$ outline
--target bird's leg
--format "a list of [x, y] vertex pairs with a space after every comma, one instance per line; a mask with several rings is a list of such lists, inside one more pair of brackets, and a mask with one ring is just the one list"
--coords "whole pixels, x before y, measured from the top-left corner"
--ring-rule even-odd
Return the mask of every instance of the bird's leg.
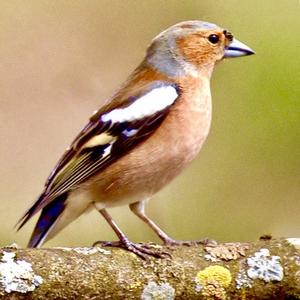
[[145, 214], [144, 204], [144, 200], [140, 202], [136, 202], [129, 205], [130, 208], [132, 212], [152, 228], [162, 241], [163, 241], [164, 245], [170, 246], [183, 245], [192, 246], [190, 245], [203, 244], [205, 245], [210, 244], [216, 244], [216, 242], [212, 240], [207, 239], [191, 241], [185, 241], [175, 240], [171, 238], [157, 225]]
[[149, 249], [149, 247], [143, 247], [143, 245], [131, 242], [121, 230], [117, 225], [115, 222], [105, 209], [101, 209], [97, 210], [99, 211], [112, 228], [120, 240], [115, 242], [98, 241], [93, 244], [93, 246], [96, 246], [97, 244], [101, 244], [102, 246], [119, 247], [127, 250], [134, 253], [140, 257], [146, 260], [146, 256], [149, 255], [158, 258], [162, 258], [169, 254], [168, 253], [155, 251]]

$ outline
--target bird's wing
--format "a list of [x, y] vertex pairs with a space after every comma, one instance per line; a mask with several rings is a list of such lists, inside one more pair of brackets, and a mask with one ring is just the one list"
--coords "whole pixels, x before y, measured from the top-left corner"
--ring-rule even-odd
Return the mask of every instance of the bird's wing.
[[174, 84], [159, 82], [154, 82], [143, 94], [135, 95], [120, 105], [113, 108], [100, 110], [91, 120], [75, 139], [68, 150], [64, 154], [50, 175], [46, 183], [44, 191], [39, 198], [20, 220], [20, 228], [26, 223], [29, 218], [56, 198], [64, 193], [76, 188], [80, 184], [112, 163], [129, 151], [140, 142], [144, 140], [148, 137], [159, 127], [171, 108], [179, 97], [180, 92], [178, 87]]

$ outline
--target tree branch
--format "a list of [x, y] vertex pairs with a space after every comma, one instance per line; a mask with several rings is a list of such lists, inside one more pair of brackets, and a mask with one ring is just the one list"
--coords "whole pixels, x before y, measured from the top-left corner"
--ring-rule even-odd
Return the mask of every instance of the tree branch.
[[17, 249], [13, 247], [0, 248], [0, 299], [161, 299], [300, 299], [300, 239], [270, 239], [266, 238], [254, 243], [229, 243], [212, 246], [183, 246], [170, 248], [151, 245], [171, 254], [171, 258], [157, 259], [151, 257], [147, 260], [143, 260], [135, 255], [122, 249], [112, 248], [63, 248], [41, 249]]

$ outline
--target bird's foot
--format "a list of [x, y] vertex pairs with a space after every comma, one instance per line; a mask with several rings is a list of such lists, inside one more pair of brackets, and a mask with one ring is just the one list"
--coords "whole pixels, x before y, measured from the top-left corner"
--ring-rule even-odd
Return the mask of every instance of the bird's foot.
[[122, 248], [135, 254], [145, 260], [149, 256], [151, 256], [157, 258], [162, 258], [171, 257], [171, 255], [167, 252], [156, 250], [152, 250], [155, 246], [147, 244], [135, 243], [132, 242], [127, 239], [123, 239], [119, 241], [111, 241], [113, 242], [107, 241], [98, 241], [93, 244], [93, 246], [95, 246], [99, 244], [102, 246], [107, 247], [115, 247]]
[[205, 238], [206, 239], [188, 241], [174, 240], [170, 238], [164, 240], [164, 245], [167, 246], [194, 246], [199, 245], [210, 246], [214, 246], [218, 244], [217, 241], [211, 239]]

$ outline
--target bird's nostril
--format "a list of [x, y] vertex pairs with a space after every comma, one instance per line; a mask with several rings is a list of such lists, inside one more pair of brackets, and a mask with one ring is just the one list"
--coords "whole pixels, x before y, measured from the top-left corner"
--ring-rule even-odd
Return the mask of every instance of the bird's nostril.
[[228, 40], [231, 41], [233, 40], [233, 34], [230, 32], [226, 30], [224, 30], [223, 33]]

